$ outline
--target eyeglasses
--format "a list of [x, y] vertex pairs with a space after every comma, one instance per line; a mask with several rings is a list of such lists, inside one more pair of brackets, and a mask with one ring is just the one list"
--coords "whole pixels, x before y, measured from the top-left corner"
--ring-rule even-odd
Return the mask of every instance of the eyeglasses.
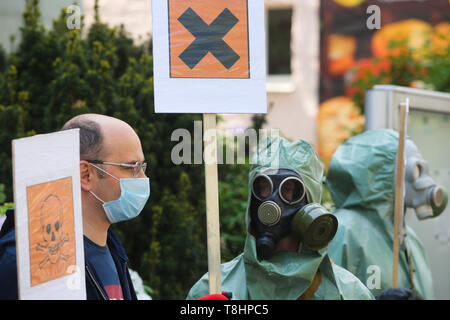
[[86, 160], [87, 162], [95, 164], [114, 165], [123, 167], [133, 169], [133, 177], [138, 177], [141, 171], [145, 174], [146, 169], [147, 167], [147, 163], [145, 162], [141, 162], [139, 161], [133, 164], [123, 163], [115, 163], [98, 160]]

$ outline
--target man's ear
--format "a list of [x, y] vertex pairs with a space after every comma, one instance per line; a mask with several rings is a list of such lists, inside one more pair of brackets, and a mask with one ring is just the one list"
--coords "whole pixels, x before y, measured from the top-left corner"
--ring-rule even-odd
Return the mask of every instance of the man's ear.
[[92, 188], [93, 172], [91, 167], [87, 161], [81, 159], [80, 164], [80, 179], [81, 189], [84, 191], [89, 192]]

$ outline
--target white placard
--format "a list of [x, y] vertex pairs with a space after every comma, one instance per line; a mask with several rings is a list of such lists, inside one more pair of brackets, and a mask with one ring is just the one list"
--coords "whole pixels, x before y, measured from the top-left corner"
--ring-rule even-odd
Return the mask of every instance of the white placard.
[[152, 2], [154, 78], [154, 90], [155, 112], [160, 113], [266, 113], [266, 69], [265, 54], [264, 0], [235, 0], [231, 1], [215, 0], [162, 0]]
[[47, 134], [12, 140], [16, 243], [19, 299], [86, 299], [82, 224], [79, 155], [79, 128]]

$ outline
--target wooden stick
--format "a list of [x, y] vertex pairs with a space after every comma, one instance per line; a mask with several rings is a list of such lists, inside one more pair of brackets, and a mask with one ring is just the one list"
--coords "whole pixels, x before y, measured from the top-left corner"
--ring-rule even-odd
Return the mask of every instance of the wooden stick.
[[[220, 240], [219, 208], [218, 187], [217, 149], [216, 124], [216, 114], [203, 114], [203, 120], [204, 124], [205, 176], [206, 200], [207, 230], [208, 272], [209, 270], [209, 290], [210, 294], [221, 294]], [[207, 149], [209, 154], [205, 153]]]
[[406, 133], [407, 119], [409, 104], [409, 99], [407, 99], [406, 103], [400, 103], [400, 119], [399, 136], [396, 169], [395, 201], [394, 206], [394, 228], [393, 251], [393, 272], [392, 287], [397, 289], [398, 281], [399, 248], [401, 236], [402, 237], [403, 210], [404, 202], [404, 172], [405, 162], [404, 153]]

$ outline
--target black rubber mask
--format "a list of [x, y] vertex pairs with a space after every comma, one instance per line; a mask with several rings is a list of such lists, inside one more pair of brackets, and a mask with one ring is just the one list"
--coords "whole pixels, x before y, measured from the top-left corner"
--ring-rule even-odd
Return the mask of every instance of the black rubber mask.
[[270, 259], [274, 253], [277, 242], [290, 233], [292, 220], [298, 211], [307, 204], [306, 188], [302, 178], [298, 172], [288, 168], [269, 168], [259, 173], [253, 180], [251, 188], [252, 190], [250, 203], [251, 231], [256, 239], [256, 245], [258, 258], [262, 260]]

